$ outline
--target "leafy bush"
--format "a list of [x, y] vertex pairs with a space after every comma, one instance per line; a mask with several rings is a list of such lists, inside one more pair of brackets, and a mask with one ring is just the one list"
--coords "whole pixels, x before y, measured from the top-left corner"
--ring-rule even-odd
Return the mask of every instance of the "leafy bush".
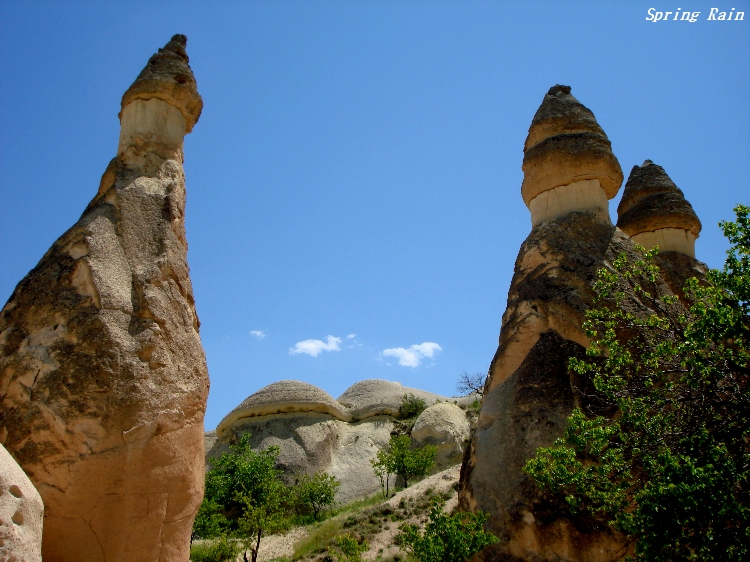
[[[741, 561], [750, 557], [750, 291], [750, 207], [737, 206], [737, 222], [720, 223], [731, 244], [723, 271], [710, 270], [707, 286], [701, 286], [695, 278], [688, 282], [686, 294], [693, 303], [688, 313], [674, 297], [659, 294], [658, 269], [650, 263], [654, 250], [632, 264], [623, 255], [614, 262], [614, 271], [601, 270], [595, 288], [597, 295], [596, 307], [588, 311], [584, 328], [592, 341], [585, 360], [571, 360], [571, 369], [592, 379], [597, 392], [619, 412], [612, 418], [592, 417], [577, 409], [569, 418], [565, 435], [550, 448], [541, 448], [525, 468], [539, 486], [564, 499], [574, 513], [586, 513], [635, 540], [637, 559], [653, 561], [690, 560]], [[645, 319], [632, 314], [623, 304], [626, 285], [653, 313]]]
[[399, 409], [399, 416], [404, 419], [409, 419], [418, 417], [427, 407], [425, 400], [417, 397], [412, 393], [403, 395], [402, 399], [402, 403]]
[[431, 510], [429, 519], [422, 534], [416, 525], [408, 524], [402, 526], [398, 539], [399, 546], [407, 550], [419, 562], [463, 562], [469, 559], [473, 554], [498, 541], [497, 537], [485, 531], [483, 525], [490, 516], [484, 512], [470, 513], [458, 513], [451, 515], [444, 513], [440, 501], [435, 501]]
[[389, 451], [391, 459], [393, 472], [401, 477], [404, 481], [404, 486], [408, 487], [409, 480], [424, 476], [432, 469], [435, 463], [435, 458], [437, 450], [436, 446], [428, 445], [418, 448], [411, 449], [411, 437], [404, 435], [391, 437]]
[[207, 541], [191, 545], [190, 552], [190, 562], [234, 562], [240, 551], [240, 546], [236, 543], [228, 539], [226, 535], [221, 535], [218, 539], [211, 541]]
[[329, 555], [335, 558], [337, 562], [361, 562], [363, 553], [369, 549], [369, 545], [367, 541], [363, 540], [357, 540], [357, 538], [349, 534], [337, 536], [335, 547], [329, 547]]
[[296, 485], [295, 492], [297, 503], [308, 507], [313, 511], [314, 519], [318, 520], [318, 515], [322, 509], [331, 506], [335, 503], [335, 495], [341, 483], [336, 478], [321, 471], [311, 476], [307, 474], [303, 474]]
[[379, 476], [385, 498], [389, 493], [389, 484], [391, 475], [398, 475], [402, 477], [406, 488], [410, 479], [426, 475], [434, 466], [437, 447], [429, 445], [419, 448], [411, 449], [411, 438], [407, 435], [391, 436], [388, 446], [378, 451], [376, 458], [370, 461], [376, 475]]

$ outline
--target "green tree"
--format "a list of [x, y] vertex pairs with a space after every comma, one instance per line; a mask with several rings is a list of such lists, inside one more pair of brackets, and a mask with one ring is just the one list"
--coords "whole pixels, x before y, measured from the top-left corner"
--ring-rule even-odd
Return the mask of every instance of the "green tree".
[[497, 537], [484, 530], [483, 526], [490, 516], [484, 512], [466, 513], [461, 512], [451, 515], [444, 513], [441, 503], [435, 502], [432, 507], [428, 521], [422, 533], [417, 525], [409, 524], [402, 525], [399, 537], [400, 544], [419, 562], [463, 562], [469, 559], [473, 554], [498, 541]]
[[390, 458], [390, 467], [393, 473], [401, 476], [404, 481], [404, 487], [408, 487], [409, 480], [426, 475], [434, 467], [437, 446], [427, 445], [420, 448], [411, 449], [411, 438], [407, 435], [391, 436], [388, 450], [388, 454]]
[[[693, 304], [686, 310], [672, 297], [658, 293], [658, 269], [650, 263], [654, 250], [632, 264], [622, 255], [614, 264], [614, 271], [601, 270], [595, 286], [597, 297], [594, 308], [588, 311], [584, 329], [592, 341], [585, 360], [570, 359], [571, 369], [592, 379], [597, 392], [617, 410], [613, 417], [588, 416], [578, 409], [570, 416], [565, 434], [550, 448], [541, 448], [525, 468], [540, 487], [565, 499], [573, 513], [584, 513], [614, 527], [636, 543], [636, 559], [649, 561], [704, 560], [740, 561], [750, 559], [750, 381], [750, 208], [738, 205], [735, 209], [737, 220], [720, 224], [731, 245], [723, 270], [710, 270], [706, 287], [693, 278], [685, 290]], [[649, 310], [649, 314], [634, 314], [626, 304], [626, 285]]]
[[377, 452], [375, 459], [371, 459], [370, 462], [376, 475], [379, 477], [381, 484], [381, 488], [386, 499], [389, 495], [389, 486], [391, 476], [395, 474], [392, 457], [390, 453], [390, 444]]
[[208, 497], [204, 497], [195, 519], [191, 535], [191, 544], [195, 538], [206, 539], [210, 539], [221, 535], [224, 530], [228, 528], [228, 521], [222, 512], [222, 507], [217, 503]]
[[250, 445], [250, 434], [244, 434], [236, 445], [230, 447], [230, 451], [212, 460], [213, 468], [206, 473], [204, 499], [193, 527], [193, 535], [205, 538], [226, 534], [240, 538], [246, 549], [250, 550], [255, 562], [262, 535], [277, 531], [283, 523], [290, 494], [281, 479], [281, 471], [275, 468], [280, 450], [276, 447], [254, 452]]
[[340, 486], [340, 482], [335, 477], [321, 471], [311, 476], [305, 473], [300, 477], [295, 489], [296, 498], [298, 503], [307, 506], [313, 511], [314, 519], [318, 520], [318, 516], [321, 510], [334, 504], [336, 492]]
[[[279, 472], [272, 468], [264, 471], [261, 477], [257, 479], [252, 489], [239, 497], [244, 508], [242, 516], [238, 520], [238, 534], [243, 540], [243, 547], [251, 551], [251, 562], [257, 562], [258, 555], [262, 537], [282, 529], [285, 521], [286, 507], [289, 497], [289, 491], [279, 477]], [[243, 551], [243, 559], [247, 562], [247, 554]]]

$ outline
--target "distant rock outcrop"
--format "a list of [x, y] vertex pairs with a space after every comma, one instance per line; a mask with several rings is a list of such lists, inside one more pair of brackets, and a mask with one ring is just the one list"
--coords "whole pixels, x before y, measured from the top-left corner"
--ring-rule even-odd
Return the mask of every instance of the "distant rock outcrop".
[[[345, 502], [374, 493], [380, 489], [380, 481], [375, 475], [370, 463], [380, 449], [388, 444], [392, 433], [399, 431], [397, 416], [405, 394], [412, 394], [431, 405], [449, 398], [384, 380], [366, 380], [354, 384], [336, 400], [320, 388], [304, 382], [287, 380], [268, 385], [247, 398], [221, 421], [214, 435], [206, 436], [206, 443], [212, 443], [206, 454], [207, 462], [223, 453], [245, 433], [251, 434], [250, 442], [253, 449], [263, 449], [273, 445], [280, 448], [279, 463], [288, 479], [293, 481], [295, 474], [325, 471], [341, 481], [336, 501]], [[431, 433], [426, 427], [423, 431], [435, 437], [440, 436], [453, 455], [446, 455], [444, 462], [460, 463], [463, 425], [453, 415], [446, 421], [440, 415], [440, 426]], [[468, 429], [467, 418], [458, 406], [450, 404], [451, 412], [458, 411]], [[460, 404], [468, 405], [475, 399], [471, 396], [453, 399]], [[459, 442], [459, 453], [455, 454], [455, 442]]]
[[[592, 288], [599, 268], [612, 268], [612, 262], [623, 252], [633, 261], [639, 257], [632, 239], [610, 222], [607, 200], [616, 195], [623, 177], [606, 136], [591, 113], [571, 95], [569, 86], [555, 86], [547, 93], [531, 125], [525, 147], [522, 195], [532, 214], [532, 231], [520, 248], [502, 322], [499, 346], [490, 367], [479, 418], [462, 466], [459, 499], [461, 510], [490, 512], [489, 527], [501, 540], [478, 556], [485, 561], [558, 561], [563, 560], [612, 561], [627, 553], [621, 538], [605, 529], [587, 528], [570, 519], [566, 510], [549, 506], [521, 468], [539, 446], [549, 446], [563, 433], [568, 415], [576, 406], [592, 413], [606, 413], [592, 398], [591, 383], [568, 372], [568, 357], [582, 356], [590, 342], [581, 327], [594, 295]], [[641, 317], [652, 312], [625, 286], [624, 308]], [[657, 290], [663, 294], [672, 294], [666, 284], [659, 280]], [[697, 218], [683, 227], [695, 229]], [[658, 228], [658, 221], [648, 222], [649, 228]]]
[[42, 562], [42, 538], [44, 506], [41, 497], [25, 473], [1, 444], [0, 447], [0, 560], [11, 562]]
[[464, 450], [470, 434], [470, 425], [465, 413], [462, 409], [455, 404], [448, 402], [440, 402], [429, 407], [421, 413], [414, 424], [411, 432], [412, 444], [417, 447], [428, 445], [437, 446], [436, 462], [435, 471], [440, 471], [461, 462]]
[[48, 562], [187, 561], [192, 523], [202, 497], [204, 469], [203, 420], [208, 390], [208, 378], [187, 262], [187, 246], [184, 223], [185, 199], [182, 140], [198, 119], [203, 105], [185, 52], [186, 38], [177, 34], [149, 62], [122, 99], [119, 151], [106, 169], [97, 193], [76, 224], [60, 237], [31, 272], [20, 282], [0, 315], [0, 439], [29, 476], [43, 498], [45, 507], [43, 557]]

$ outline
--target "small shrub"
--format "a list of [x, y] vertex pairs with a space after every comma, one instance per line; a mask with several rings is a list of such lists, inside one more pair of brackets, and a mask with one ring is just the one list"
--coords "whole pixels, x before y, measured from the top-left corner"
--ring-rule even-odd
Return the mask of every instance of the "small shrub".
[[228, 539], [224, 534], [215, 540], [192, 544], [190, 551], [190, 562], [233, 562], [236, 558], [241, 550], [239, 545]]
[[306, 506], [313, 511], [314, 519], [317, 520], [319, 514], [324, 508], [332, 506], [335, 502], [335, 496], [341, 482], [333, 476], [321, 471], [312, 476], [305, 474], [301, 476], [295, 489], [296, 499], [299, 504]]
[[449, 515], [443, 512], [442, 504], [435, 502], [430, 513], [430, 517], [422, 533], [416, 525], [410, 524], [404, 525], [401, 532], [398, 536], [400, 545], [404, 547], [418, 562], [464, 562], [477, 552], [498, 541], [497, 537], [485, 531], [483, 525], [490, 516], [484, 512], [471, 513], [460, 513]]
[[399, 409], [399, 414], [401, 418], [408, 419], [418, 417], [427, 407], [425, 400], [417, 397], [412, 393], [403, 395], [402, 403]]
[[357, 538], [349, 534], [336, 537], [336, 546], [329, 548], [329, 554], [338, 562], [361, 562], [361, 555], [369, 549], [369, 544], [363, 539], [357, 540]]

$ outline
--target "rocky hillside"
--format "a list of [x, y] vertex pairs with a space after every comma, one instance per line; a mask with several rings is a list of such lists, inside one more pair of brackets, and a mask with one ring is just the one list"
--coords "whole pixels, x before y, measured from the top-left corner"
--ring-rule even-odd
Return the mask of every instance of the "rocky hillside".
[[[276, 445], [280, 450], [279, 462], [289, 480], [297, 474], [324, 471], [336, 477], [341, 483], [336, 500], [343, 503], [373, 494], [380, 489], [380, 481], [373, 471], [370, 462], [381, 448], [385, 447], [393, 434], [411, 434], [413, 446], [438, 445], [436, 471], [460, 464], [468, 438], [478, 396], [447, 397], [383, 380], [366, 380], [354, 384], [337, 399], [316, 386], [298, 381], [282, 381], [266, 386], [250, 396], [225, 416], [215, 431], [206, 432], [205, 441], [207, 462], [225, 452], [245, 434], [251, 434], [251, 444], [254, 450]], [[417, 417], [406, 421], [400, 411], [407, 395], [423, 401], [427, 408]]]

